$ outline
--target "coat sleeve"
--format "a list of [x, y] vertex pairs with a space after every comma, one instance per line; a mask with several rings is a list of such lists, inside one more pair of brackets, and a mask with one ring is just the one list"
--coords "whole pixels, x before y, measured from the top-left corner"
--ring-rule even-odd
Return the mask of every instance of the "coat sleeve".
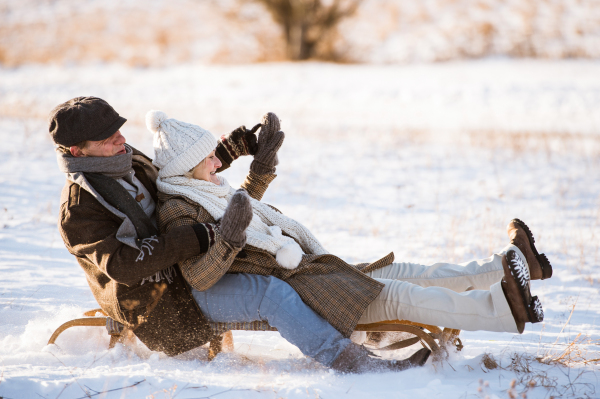
[[203, 291], [211, 287], [228, 271], [240, 249], [230, 246], [220, 235], [212, 217], [204, 208], [194, 205], [179, 197], [174, 197], [159, 205], [159, 223], [160, 229], [168, 234], [178, 229], [197, 223], [201, 223], [206, 232], [208, 239], [208, 249], [200, 255], [191, 257], [179, 262], [180, 269], [187, 282], [196, 290]]
[[136, 284], [142, 279], [192, 256], [200, 254], [200, 245], [194, 230], [191, 226], [183, 226], [172, 229], [169, 233], [141, 240], [139, 248], [134, 248], [119, 241], [115, 236], [120, 226], [120, 221], [99, 205], [95, 206], [87, 204], [71, 206], [63, 204], [59, 221], [59, 230], [69, 252], [78, 257], [85, 257], [111, 279], [128, 286]]
[[272, 174], [267, 174], [261, 175], [254, 172], [250, 170], [246, 178], [242, 184], [241, 183], [241, 188], [245, 189], [252, 198], [259, 201], [261, 200], [269, 185], [278, 175]]

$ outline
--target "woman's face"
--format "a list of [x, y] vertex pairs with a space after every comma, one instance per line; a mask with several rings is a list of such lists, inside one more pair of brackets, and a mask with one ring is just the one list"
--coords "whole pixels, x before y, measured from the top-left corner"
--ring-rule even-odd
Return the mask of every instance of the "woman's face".
[[215, 174], [217, 169], [221, 167], [222, 165], [221, 161], [217, 158], [214, 150], [210, 154], [193, 169], [192, 177], [199, 180], [203, 180], [211, 182], [215, 184], [220, 184], [219, 180]]

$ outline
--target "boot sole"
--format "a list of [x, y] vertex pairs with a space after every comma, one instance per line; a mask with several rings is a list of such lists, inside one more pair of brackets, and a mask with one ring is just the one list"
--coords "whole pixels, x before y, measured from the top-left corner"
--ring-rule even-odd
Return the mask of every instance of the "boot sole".
[[516, 218], [511, 221], [514, 222], [522, 228], [525, 232], [528, 238], [531, 247], [535, 256], [541, 267], [542, 271], [542, 280], [547, 279], [551, 277], [553, 272], [552, 267], [546, 255], [544, 254], [539, 254], [535, 246], [535, 240], [529, 228], [524, 222]]
[[[537, 296], [531, 296], [529, 284], [529, 273], [522, 259], [514, 250], [510, 250], [506, 255], [509, 269], [513, 278], [518, 285], [521, 292], [521, 297], [529, 320], [528, 321], [532, 323], [537, 323], [543, 321], [544, 315], [542, 306]], [[528, 304], [527, 302], [527, 296], [531, 297]], [[525, 293], [529, 293], [529, 295], [525, 295]]]

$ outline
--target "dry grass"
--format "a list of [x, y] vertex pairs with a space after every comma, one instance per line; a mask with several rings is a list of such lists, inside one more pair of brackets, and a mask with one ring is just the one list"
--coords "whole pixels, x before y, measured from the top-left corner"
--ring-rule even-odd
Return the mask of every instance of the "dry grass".
[[[239, 63], [280, 60], [284, 56], [278, 49], [282, 46], [279, 30], [261, 10], [252, 4], [223, 3], [208, 1], [181, 0], [170, 2], [159, 0], [148, 2], [129, 2], [115, 5], [110, 2], [90, 1], [83, 7], [78, 1], [60, 0], [52, 4], [39, 0], [29, 0], [20, 5], [16, 4], [0, 6], [0, 64], [11, 67], [27, 63], [81, 63], [114, 62], [141, 67], [171, 65], [185, 62], [198, 61], [213, 63]], [[22, 12], [23, 18], [10, 17], [16, 12]]]
[[567, 153], [586, 154], [590, 156], [600, 156], [600, 136], [598, 135], [564, 132], [536, 131], [513, 131], [507, 132], [491, 130], [474, 130], [465, 132], [465, 137], [470, 145], [478, 147], [491, 148], [507, 148], [512, 150], [516, 154], [523, 154], [532, 150], [545, 152], [550, 159], [553, 153]]
[[[6, 66], [15, 66], [28, 63], [117, 62], [138, 66], [159, 66], [182, 62], [239, 63], [283, 60], [287, 57], [283, 29], [275, 23], [264, 7], [256, 2], [240, 0], [161, 0], [120, 2], [95, 0], [82, 3], [76, 0], [24, 0], [20, 1], [0, 0], [0, 63]], [[356, 15], [346, 21], [322, 43], [317, 58], [350, 62], [386, 62], [437, 61], [481, 57], [498, 54], [519, 57], [554, 58], [596, 58], [600, 56], [599, 14], [593, 0], [551, 2], [540, 0], [501, 1], [437, 0], [417, 3], [399, 0], [363, 0]]]
[[600, 352], [597, 350], [594, 351], [590, 350], [590, 346], [600, 346], [600, 340], [592, 340], [589, 336], [579, 333], [574, 339], [563, 348], [557, 348], [553, 347], [547, 350], [545, 356], [536, 358], [540, 363], [549, 364], [559, 364], [567, 367], [571, 367], [585, 365], [600, 365]]
[[[546, 388], [548, 397], [560, 397], [565, 396], [590, 398], [596, 395], [596, 385], [584, 381], [584, 376], [589, 373], [594, 373], [595, 368], [590, 366], [600, 365], [600, 352], [598, 348], [600, 344], [599, 340], [592, 340], [581, 332], [567, 344], [559, 344], [560, 337], [570, 322], [576, 307], [576, 302], [571, 307], [570, 313], [555, 341], [551, 344], [543, 347], [542, 354], [537, 356], [527, 353], [510, 352], [506, 351], [498, 359], [488, 352], [484, 354], [480, 362], [480, 366], [485, 373], [494, 370], [510, 372], [514, 376], [506, 392], [508, 397], [512, 399], [517, 397], [526, 398], [529, 391], [534, 388], [541, 387]], [[480, 397], [485, 397], [488, 386], [480, 379], [478, 391]]]
[[566, 344], [558, 344], [562, 333], [569, 324], [576, 307], [576, 302], [572, 306], [570, 314], [553, 344], [544, 349], [543, 355], [535, 357], [537, 361], [544, 364], [554, 364], [566, 367], [573, 367], [591, 365], [600, 365], [600, 350], [596, 347], [600, 346], [600, 340], [592, 340], [589, 336], [579, 332], [576, 337]]
[[481, 365], [487, 370], [493, 370], [498, 368], [499, 366], [496, 360], [491, 353], [484, 353], [481, 360]]
[[567, 319], [557, 336], [556, 340], [548, 347], [544, 348], [543, 354], [536, 357], [537, 361], [544, 364], [553, 364], [568, 367], [572, 367], [592, 365], [600, 365], [600, 340], [592, 340], [589, 336], [579, 332], [576, 337], [566, 344], [560, 344], [559, 341], [562, 334], [569, 324], [577, 305], [577, 301], [571, 305], [571, 310]]
[[[600, 55], [598, 43], [598, 21], [600, 17], [596, 3], [592, 0], [569, 1], [511, 0], [502, 1], [486, 0], [467, 1], [455, 0], [432, 0], [420, 2], [408, 2], [400, 0], [383, 2], [372, 0], [364, 2], [355, 18], [342, 25], [341, 30], [344, 35], [344, 43], [352, 44], [361, 51], [354, 51], [360, 61], [368, 61], [373, 57], [382, 62], [445, 61], [456, 59], [475, 58], [498, 54], [516, 57], [547, 58], [594, 58]], [[393, 52], [380, 45], [395, 43]], [[376, 13], [380, 16], [375, 20], [368, 17]]]

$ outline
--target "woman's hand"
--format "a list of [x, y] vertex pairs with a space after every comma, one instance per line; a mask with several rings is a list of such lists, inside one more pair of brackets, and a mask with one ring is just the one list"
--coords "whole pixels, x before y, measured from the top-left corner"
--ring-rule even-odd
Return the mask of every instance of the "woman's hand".
[[224, 240], [235, 248], [244, 248], [246, 241], [246, 230], [252, 220], [253, 212], [250, 198], [245, 190], [239, 188], [231, 199], [220, 222], [219, 230]]
[[275, 167], [278, 163], [277, 151], [278, 151], [284, 141], [285, 135], [280, 129], [280, 125], [279, 118], [273, 113], [269, 112], [262, 117], [262, 126], [258, 138], [258, 147], [255, 155], [254, 156], [254, 160], [251, 164], [250, 169], [254, 172], [262, 175], [275, 173]]
[[251, 155], [255, 155], [257, 150], [257, 138], [255, 133], [262, 124], [258, 124], [249, 130], [244, 126], [240, 126], [229, 134], [221, 136], [216, 150], [218, 158], [222, 161], [223, 165], [218, 171], [218, 173], [228, 168], [234, 160], [240, 156]]

